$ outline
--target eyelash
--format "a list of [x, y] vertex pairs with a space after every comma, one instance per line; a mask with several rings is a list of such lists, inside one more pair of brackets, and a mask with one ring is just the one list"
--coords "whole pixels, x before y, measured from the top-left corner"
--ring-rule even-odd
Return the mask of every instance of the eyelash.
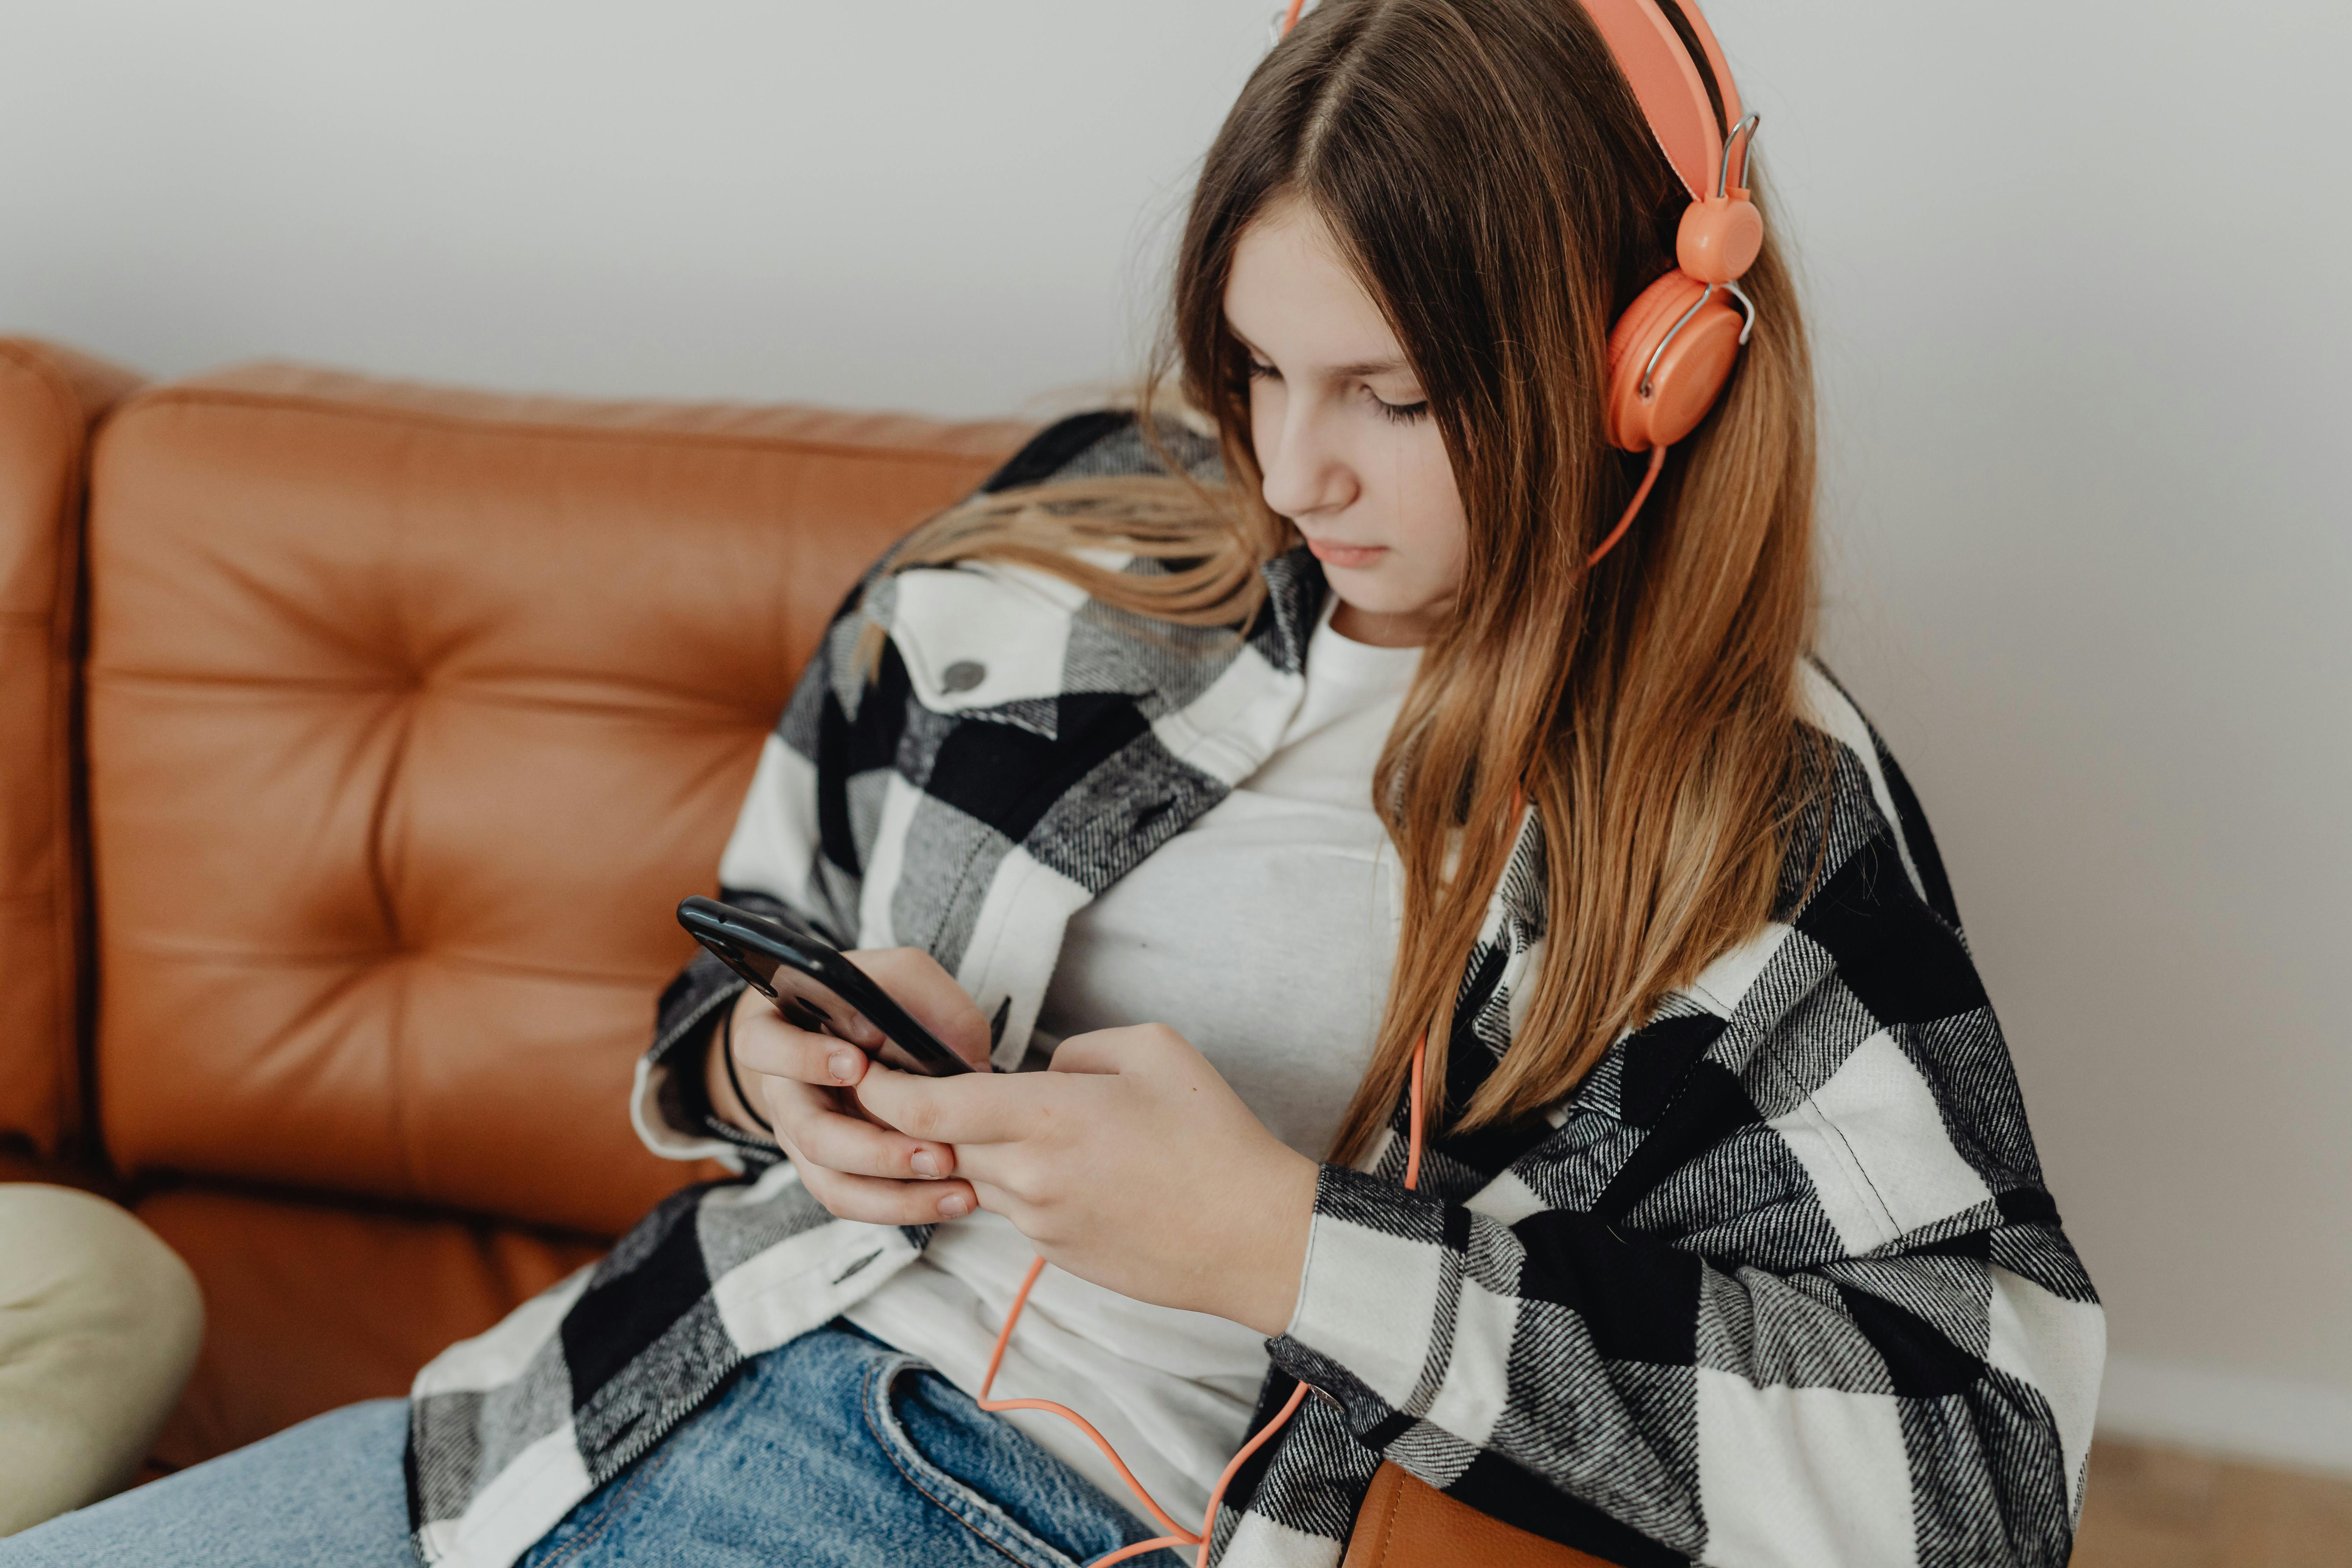
[[[1391, 404], [1380, 398], [1366, 387], [1365, 395], [1374, 405], [1381, 417], [1393, 424], [1405, 425], [1414, 423], [1427, 416], [1430, 407], [1427, 398], [1407, 405]], [[1279, 373], [1272, 366], [1253, 358], [1247, 360], [1246, 376], [1253, 381], [1262, 379], [1280, 379]]]

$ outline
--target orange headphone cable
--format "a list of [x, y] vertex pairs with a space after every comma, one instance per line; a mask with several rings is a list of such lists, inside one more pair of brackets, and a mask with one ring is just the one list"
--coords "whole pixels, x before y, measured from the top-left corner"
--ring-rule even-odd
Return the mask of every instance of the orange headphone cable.
[[1615, 527], [1588, 558], [1588, 569], [1596, 565], [1622, 539], [1632, 524], [1661, 473], [1667, 447], [1662, 445], [1651, 448], [1649, 467], [1627, 509]]
[[[1284, 1426], [1302, 1404], [1309, 1386], [1301, 1381], [1276, 1415], [1232, 1458], [1213, 1487], [1200, 1530], [1195, 1532], [1177, 1523], [1144, 1488], [1097, 1429], [1072, 1409], [1055, 1402], [1037, 1399], [994, 1399], [989, 1395], [1014, 1328], [1046, 1263], [1040, 1256], [1033, 1260], [999, 1331], [976, 1401], [982, 1409], [992, 1412], [1035, 1410], [1055, 1414], [1076, 1425], [1113, 1465], [1119, 1476], [1169, 1533], [1126, 1546], [1094, 1560], [1087, 1568], [1103, 1568], [1166, 1547], [1197, 1545], [1196, 1568], [1206, 1568], [1210, 1541], [1224, 1493], [1241, 1466]], [[1417, 1186], [1424, 1137], [1423, 1072], [1426, 1034], [1415, 1042], [1411, 1065], [1408, 1159], [1402, 1185], [1410, 1191]], [[1631, 510], [1616, 531], [1621, 535], [1632, 517]], [[1657, 466], [1654, 458], [1650, 478], [1654, 479]]]

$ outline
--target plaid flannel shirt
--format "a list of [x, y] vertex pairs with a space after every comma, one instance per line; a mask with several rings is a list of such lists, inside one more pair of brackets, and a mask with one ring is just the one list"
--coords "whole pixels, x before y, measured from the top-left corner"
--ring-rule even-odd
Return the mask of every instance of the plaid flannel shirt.
[[[2104, 1350], [2103, 1315], [2044, 1188], [2015, 1079], [1919, 805], [1881, 741], [1823, 670], [1798, 672], [1807, 714], [1833, 741], [1834, 775], [1798, 833], [1775, 917], [1614, 1045], [1575, 1091], [1530, 1125], [1433, 1140], [1416, 1192], [1402, 1189], [1404, 1107], [1360, 1169], [1323, 1167], [1296, 1317], [1271, 1350], [1261, 1420], [1303, 1379], [1322, 1392], [1236, 1479], [1214, 1544], [1224, 1568], [1333, 1568], [1374, 1468], [1384, 1458], [1494, 1516], [1622, 1564], [2063, 1564], [2071, 1552]], [[1302, 696], [1305, 643], [1327, 588], [1301, 552], [1268, 563], [1268, 605], [1243, 637], [1142, 624], [1045, 574], [991, 567], [916, 571], [882, 582], [837, 621], [766, 747], [719, 874], [730, 901], [785, 905], [848, 946], [922, 945], [981, 1003], [1003, 1068], [1021, 1060], [1069, 916], [1256, 769]], [[415, 1383], [409, 1460], [415, 1545], [426, 1563], [504, 1565], [715, 1394], [749, 1359], [831, 1319], [917, 1256], [929, 1234], [833, 1218], [772, 1150], [710, 1119], [698, 1086], [702, 1044], [740, 983], [700, 958], [665, 994], [631, 1113], [657, 1152], [725, 1158], [742, 1178], [673, 1195], [603, 1259], [428, 1364]], [[1503, 1054], [1549, 935], [1540, 826], [1528, 816], [1462, 977], [1446, 1100], [1464, 1104]], [[1013, 460], [991, 488], [1153, 466], [1129, 418], [1098, 414], [1055, 426]], [[852, 654], [866, 616], [890, 634], [870, 684]], [[1214, 452], [1173, 432], [1186, 460], [1212, 472]]]

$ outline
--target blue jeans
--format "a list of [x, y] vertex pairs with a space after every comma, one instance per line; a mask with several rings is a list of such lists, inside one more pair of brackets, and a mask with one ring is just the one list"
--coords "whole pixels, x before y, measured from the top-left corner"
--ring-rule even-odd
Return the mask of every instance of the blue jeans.
[[[883, 1568], [904, 1564], [1071, 1568], [1149, 1534], [1125, 1509], [915, 1359], [837, 1321], [756, 1359], [710, 1406], [687, 1422], [634, 1468], [584, 1500], [522, 1559], [529, 1568]], [[0, 1541], [0, 1568], [413, 1568], [402, 1467], [406, 1402], [384, 1399], [340, 1410], [155, 1483]], [[1165, 1551], [1137, 1561], [1150, 1568], [1177, 1568]]]

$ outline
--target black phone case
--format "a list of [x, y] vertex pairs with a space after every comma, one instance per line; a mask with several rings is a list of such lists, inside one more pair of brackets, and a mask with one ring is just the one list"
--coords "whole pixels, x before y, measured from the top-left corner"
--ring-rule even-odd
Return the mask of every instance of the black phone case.
[[[676, 910], [678, 922], [701, 944], [764, 994], [783, 1004], [772, 983], [750, 967], [740, 950], [751, 949], [817, 982], [856, 1009], [925, 1072], [934, 1077], [971, 1072], [972, 1068], [914, 1018], [882, 988], [824, 939], [804, 926], [752, 912], [707, 898], [693, 895], [682, 900]], [[787, 1011], [786, 1016], [804, 1028], [822, 1023]]]

